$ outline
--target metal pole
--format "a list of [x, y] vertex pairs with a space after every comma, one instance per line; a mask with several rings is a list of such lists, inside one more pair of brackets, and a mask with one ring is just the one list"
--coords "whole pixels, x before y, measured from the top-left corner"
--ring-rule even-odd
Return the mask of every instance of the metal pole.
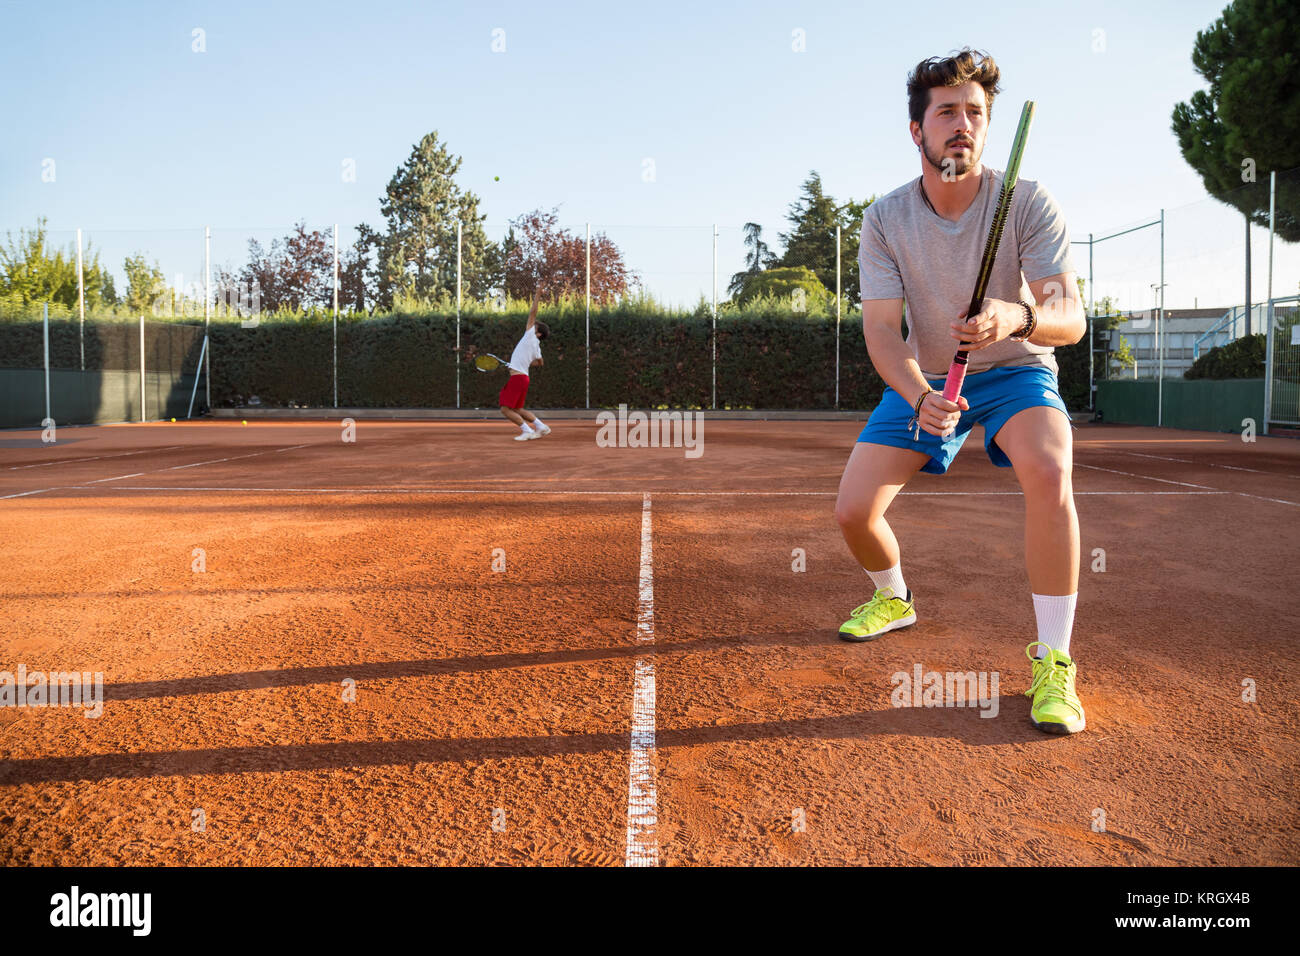
[[1159, 350], [1158, 367], [1158, 394], [1157, 427], [1162, 426], [1163, 398], [1164, 357], [1163, 318], [1163, 307], [1165, 276], [1165, 212], [1162, 207], [1160, 215], [1160, 283], [1157, 313], [1156, 342]]
[[460, 408], [461, 399], [460, 394], [460, 324], [462, 265], [462, 223], [458, 219], [457, 226], [456, 253], [457, 257], [456, 304], [456, 408]]
[[1269, 235], [1269, 246], [1267, 292], [1268, 301], [1266, 321], [1265, 400], [1264, 413], [1260, 431], [1267, 436], [1272, 407], [1271, 403], [1273, 379], [1272, 369], [1275, 331], [1272, 290], [1273, 270], [1273, 255], [1275, 218], [1276, 170], [1270, 172]]
[[139, 326], [140, 330], [140, 398], [141, 402], [140, 419], [141, 423], [146, 422], [145, 361], [145, 319], [143, 313], [140, 316]]
[[1245, 215], [1246, 230], [1245, 253], [1245, 335], [1249, 336], [1251, 332], [1251, 253], [1250, 230], [1250, 215]]
[[585, 394], [586, 408], [590, 409], [591, 405], [590, 400], [590, 311], [591, 289], [591, 259], [590, 224], [589, 221], [586, 225], [586, 355], [586, 390]]
[[840, 376], [840, 333], [841, 311], [841, 227], [837, 223], [836, 232], [836, 325], [835, 348], [835, 408], [839, 408]]
[[84, 342], [84, 324], [85, 320], [83, 259], [82, 244], [82, 230], [77, 228], [77, 270], [79, 313], [80, 364], [81, 370], [85, 371]]
[[[1270, 172], [1269, 228], [1267, 288], [1266, 287], [1268, 301], [1272, 301], [1273, 259], [1274, 224], [1276, 183], [1276, 170]], [[1271, 326], [1266, 332], [1271, 335]]]
[[[210, 382], [210, 349], [206, 347], [210, 339], [210, 312], [207, 301], [211, 297], [205, 293], [205, 346], [203, 356], [203, 370], [205, 386], [205, 407], [210, 410], [212, 406]], [[205, 291], [210, 285], [210, 226], [205, 226]]]
[[[194, 383], [187, 413], [187, 419], [192, 418], [192, 414], [197, 391], [198, 375], [196, 371], [196, 378]], [[201, 369], [208, 345], [208, 338], [206, 334], [203, 340], [199, 363]]]
[[712, 408], [716, 410], [716, 366], [717, 344], [717, 245], [718, 231], [716, 222], [713, 226], [713, 294], [712, 327]]
[[1095, 392], [1096, 388], [1094, 370], [1095, 335], [1094, 330], [1095, 306], [1095, 299], [1093, 281], [1093, 234], [1089, 233], [1089, 248], [1088, 305], [1089, 368], [1089, 388], [1088, 405], [1089, 409], [1095, 409]]
[[338, 408], [338, 359], [337, 336], [338, 314], [337, 303], [338, 265], [338, 253], [337, 248], [338, 226], [334, 224], [333, 232], [334, 262], [333, 272], [334, 276], [333, 340], [333, 407]]
[[45, 418], [50, 420], [51, 416], [49, 337], [49, 308], [47, 302], [43, 306], [44, 368], [45, 390]]

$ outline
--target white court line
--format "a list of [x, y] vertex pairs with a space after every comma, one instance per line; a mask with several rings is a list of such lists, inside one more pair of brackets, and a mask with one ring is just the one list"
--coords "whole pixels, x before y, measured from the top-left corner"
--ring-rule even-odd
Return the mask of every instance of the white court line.
[[260, 452], [237, 456], [232, 456], [224, 458], [197, 462], [175, 466], [159, 470], [179, 470], [211, 464], [244, 459], [251, 457], [255, 457], [272, 452], [268, 449]]
[[1257, 500], [1261, 500], [1293, 506], [1300, 507], [1300, 502], [1273, 498], [1236, 491], [1225, 491], [1217, 489], [1212, 489], [1206, 486], [1157, 478], [1151, 476], [1129, 473], [1097, 466], [1085, 465], [1075, 462], [1075, 467], [1086, 468], [1152, 481], [1202, 489], [1245, 497]]
[[147, 453], [165, 451], [185, 447], [181, 445], [151, 449], [144, 449], [136, 452], [124, 453], [119, 455], [95, 456], [83, 458], [63, 459], [47, 462], [18, 466], [12, 466], [5, 470], [20, 470], [64, 464], [100, 460], [107, 460]]
[[1074, 467], [1101, 471], [1124, 476], [1187, 487], [1209, 490], [1218, 490], [1202, 485], [1159, 478], [1090, 465], [1075, 462]]
[[[346, 494], [478, 495], [489, 496], [520, 495], [558, 496], [644, 496], [648, 492], [633, 490], [594, 491], [590, 490], [498, 489], [441, 489], [425, 488], [321, 487], [311, 488], [289, 487], [151, 486], [118, 486], [115, 490], [129, 491], [212, 492], [241, 493]], [[723, 490], [701, 491], [668, 491], [658, 490], [653, 493], [658, 496], [692, 496], [725, 497], [746, 496], [837, 497], [837, 492], [731, 491]], [[1075, 491], [1074, 495], [1117, 496], [1183, 496], [1236, 494], [1234, 492], [1210, 489], [1199, 491], [1149, 491], [1127, 490], [1105, 491]], [[900, 495], [933, 497], [954, 496], [1023, 496], [1021, 491], [964, 492], [955, 491], [911, 492], [903, 491]]]
[[[106, 478], [62, 487], [67, 488], [85, 488], [92, 484], [117, 481], [149, 474], [155, 474], [170, 470], [177, 470], [209, 464], [242, 459], [267, 454], [292, 450], [308, 446], [304, 444], [276, 449], [270, 449], [246, 455], [192, 463], [164, 468], [150, 471]], [[51, 488], [15, 494], [0, 496], [0, 500], [41, 493], [57, 489]], [[151, 489], [134, 487], [129, 490], [172, 490], [164, 488], [157, 488]], [[220, 490], [218, 489], [192, 489], [196, 490]], [[180, 448], [185, 446], [169, 446], [173, 448]], [[107, 456], [113, 458], [126, 456]]]
[[1278, 472], [1212, 463], [1202, 463], [1191, 460], [1181, 459], [1164, 456], [1126, 452], [1121, 452], [1124, 454], [1139, 457], [1175, 462], [1197, 464], [1206, 467], [1218, 468], [1286, 478], [1300, 478], [1300, 475], [1282, 472]]
[[[657, 800], [655, 784], [655, 674], [653, 656], [636, 659], [634, 679], [625, 866], [658, 866], [659, 858], [655, 829], [657, 821]], [[645, 492], [643, 499], [637, 633], [637, 642], [654, 645], [651, 495]]]
[[15, 498], [44, 493], [49, 491], [60, 490], [57, 488], [47, 488], [11, 494], [0, 496], [0, 500]]

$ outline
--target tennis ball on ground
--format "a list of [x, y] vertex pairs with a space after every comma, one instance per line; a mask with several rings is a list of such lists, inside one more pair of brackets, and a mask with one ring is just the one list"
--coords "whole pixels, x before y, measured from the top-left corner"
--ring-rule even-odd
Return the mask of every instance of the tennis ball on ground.
[[247, 421], [246, 420], [242, 420], [241, 424], [246, 426], [247, 425]]
[[171, 422], [175, 424], [176, 420], [174, 417], [170, 419]]

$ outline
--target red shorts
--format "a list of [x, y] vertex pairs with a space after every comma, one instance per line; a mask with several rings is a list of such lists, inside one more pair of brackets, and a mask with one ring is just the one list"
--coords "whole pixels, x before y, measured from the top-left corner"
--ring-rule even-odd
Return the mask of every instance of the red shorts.
[[500, 392], [499, 397], [499, 404], [505, 407], [516, 409], [523, 407], [529, 384], [529, 376], [522, 374], [511, 374], [507, 382]]

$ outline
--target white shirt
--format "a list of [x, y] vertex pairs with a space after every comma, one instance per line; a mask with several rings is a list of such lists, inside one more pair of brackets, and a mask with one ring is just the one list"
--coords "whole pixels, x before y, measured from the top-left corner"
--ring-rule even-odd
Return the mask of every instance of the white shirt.
[[515, 347], [508, 365], [512, 369], [528, 376], [531, 363], [542, 358], [540, 342], [536, 335], [535, 327], [529, 327]]

